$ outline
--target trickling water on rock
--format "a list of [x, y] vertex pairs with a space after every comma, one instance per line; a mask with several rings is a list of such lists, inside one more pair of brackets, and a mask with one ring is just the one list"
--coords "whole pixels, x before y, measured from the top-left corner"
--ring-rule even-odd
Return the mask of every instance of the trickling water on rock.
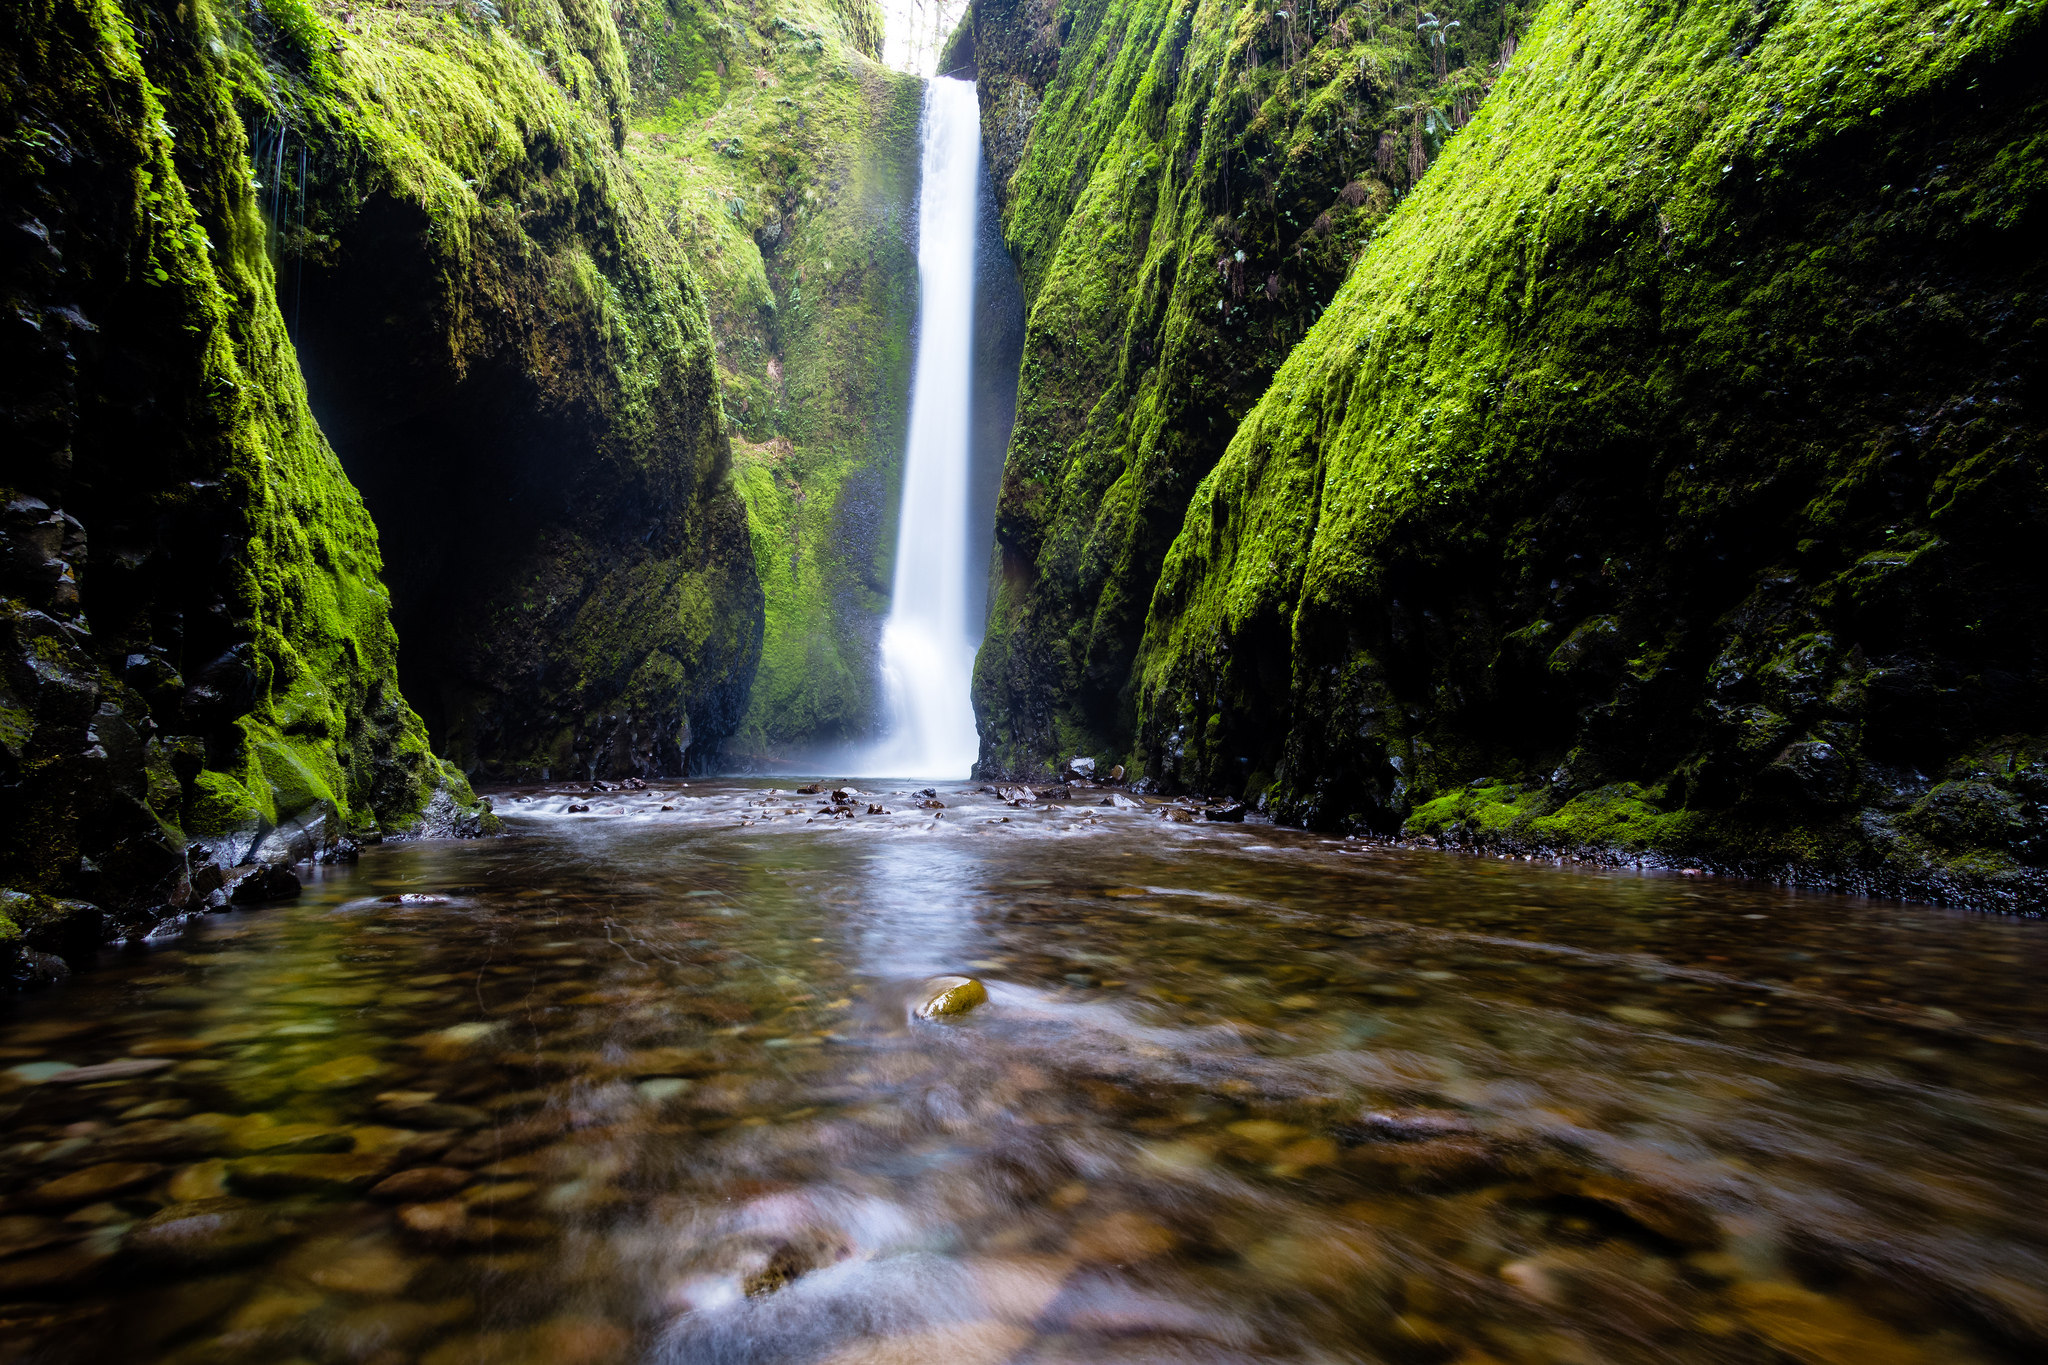
[[890, 733], [859, 765], [867, 772], [959, 777], [967, 775], [979, 746], [969, 696], [975, 645], [968, 618], [968, 535], [972, 337], [980, 136], [975, 89], [969, 82], [938, 79], [928, 82], [924, 115], [919, 240], [920, 307], [917, 351], [891, 611], [883, 630], [882, 663]]

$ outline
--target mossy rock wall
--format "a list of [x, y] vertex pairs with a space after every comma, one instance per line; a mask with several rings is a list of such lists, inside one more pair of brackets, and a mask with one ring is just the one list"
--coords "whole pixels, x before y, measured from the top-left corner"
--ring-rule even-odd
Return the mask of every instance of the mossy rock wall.
[[653, 53], [627, 142], [628, 157], [661, 226], [696, 264], [705, 283], [717, 364], [766, 611], [761, 659], [741, 728], [727, 749], [728, 762], [767, 767], [804, 760], [872, 736], [880, 718], [879, 641], [893, 570], [917, 292], [915, 234], [922, 82], [883, 68], [856, 6], [790, 2], [715, 6], [649, 2], [628, 23], [628, 47]]
[[321, 5], [322, 44], [300, 62], [278, 61], [248, 112], [263, 151], [289, 279], [286, 295], [316, 410], [384, 532], [405, 685], [444, 755], [478, 777], [513, 779], [675, 774], [709, 767], [741, 718], [760, 641], [760, 596], [742, 504], [733, 480], [703, 294], [680, 246], [656, 224], [621, 155], [633, 97], [626, 50], [607, 6], [527, 0], [510, 6]]
[[[238, 99], [263, 67], [254, 39], [209, 4], [160, 7], [103, 0], [33, 0], [16, 8], [0, 47], [0, 182], [12, 239], [0, 265], [8, 307], [0, 331], [0, 444], [6, 451], [0, 532], [0, 884], [42, 896], [83, 897], [110, 913], [109, 933], [204, 903], [234, 867], [261, 853], [289, 860], [356, 831], [411, 827], [439, 791], [442, 810], [471, 801], [465, 783], [430, 756], [425, 730], [397, 690], [396, 649], [375, 528], [311, 415], [279, 309]], [[281, 824], [293, 838], [258, 847]]]
[[1385, 216], [1490, 89], [1504, 49], [1524, 28], [1520, 9], [1487, 0], [1442, 7], [1443, 46], [1378, 6], [1280, 7], [1209, 0], [976, 0], [970, 18], [986, 150], [1029, 312], [1016, 418], [998, 506], [991, 610], [974, 680], [983, 776], [1040, 774], [1073, 753], [1115, 762], [1125, 755], [1137, 720], [1131, 673], [1154, 584], [1191, 498], [1282, 360], [1321, 314]]
[[2048, 51], [2041, 7], [1937, 3], [1590, 3], [1547, 6], [1498, 89], [1389, 220], [1194, 495], [1152, 594], [1138, 675], [1136, 754], [1148, 774], [1177, 787], [1266, 797], [1283, 818], [1518, 851], [1582, 850], [2038, 913], [2048, 855], [2041, 376], [2048, 227]]

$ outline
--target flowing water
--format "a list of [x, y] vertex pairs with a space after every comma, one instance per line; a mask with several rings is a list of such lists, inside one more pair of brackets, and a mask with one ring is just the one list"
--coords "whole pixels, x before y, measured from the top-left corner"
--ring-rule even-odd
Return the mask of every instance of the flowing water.
[[918, 257], [920, 288], [918, 336], [891, 607], [882, 635], [882, 671], [890, 731], [859, 768], [870, 773], [914, 772], [965, 777], [976, 757], [978, 742], [969, 689], [976, 644], [968, 614], [968, 541], [971, 380], [980, 133], [975, 87], [970, 81], [928, 80], [923, 114]]
[[[1152, 810], [938, 791], [939, 810], [886, 790], [832, 802], [738, 783], [626, 793], [528, 792], [502, 798], [512, 838], [387, 846], [315, 875], [296, 904], [220, 914], [12, 1006], [0, 1027], [0, 1360], [222, 1362], [1186, 1362], [1986, 1362], [2039, 1359], [2048, 1335], [2046, 926], [1705, 880], [1609, 873], [1396, 850], [1264, 826], [1169, 823]], [[913, 1018], [922, 979], [940, 971], [983, 978], [989, 1002], [948, 1021]]]

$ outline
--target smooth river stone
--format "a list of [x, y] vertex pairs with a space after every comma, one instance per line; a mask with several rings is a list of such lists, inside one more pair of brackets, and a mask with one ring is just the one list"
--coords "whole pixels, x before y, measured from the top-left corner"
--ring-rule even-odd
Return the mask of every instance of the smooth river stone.
[[469, 1183], [472, 1178], [471, 1172], [451, 1167], [429, 1166], [401, 1171], [384, 1179], [369, 1190], [372, 1197], [394, 1203], [429, 1203], [446, 1198]]
[[185, 1268], [213, 1266], [261, 1253], [293, 1230], [275, 1219], [269, 1210], [239, 1199], [220, 1198], [171, 1205], [133, 1227], [126, 1244], [131, 1251], [155, 1261]]
[[155, 1163], [109, 1162], [84, 1168], [33, 1187], [25, 1194], [25, 1202], [35, 1207], [54, 1207], [92, 1203], [145, 1184], [162, 1174], [166, 1167]]
[[383, 1178], [396, 1162], [389, 1156], [376, 1154], [310, 1154], [302, 1155], [258, 1156], [239, 1159], [229, 1163], [229, 1182], [235, 1189], [264, 1194], [317, 1193], [337, 1194], [371, 1187]]
[[363, 1084], [386, 1071], [386, 1066], [375, 1058], [364, 1055], [353, 1055], [343, 1057], [300, 1071], [295, 1078], [295, 1085], [301, 1089], [341, 1089]]
[[962, 1015], [986, 1002], [988, 997], [985, 985], [972, 977], [944, 975], [929, 979], [924, 984], [921, 1003], [914, 1010], [918, 1017], [928, 1019]]

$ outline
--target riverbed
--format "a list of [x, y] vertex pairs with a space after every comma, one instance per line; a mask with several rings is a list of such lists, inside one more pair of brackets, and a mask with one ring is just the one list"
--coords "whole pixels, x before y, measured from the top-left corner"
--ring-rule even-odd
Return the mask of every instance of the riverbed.
[[[0, 1014], [0, 1360], [238, 1362], [1183, 1362], [1984, 1362], [2039, 1359], [2048, 1341], [2047, 925], [1715, 880], [1409, 851], [1262, 824], [1177, 823], [1076, 790], [1073, 801], [1009, 803], [969, 786], [863, 782], [836, 816], [783, 779], [599, 792], [529, 789], [499, 795], [509, 838], [387, 845], [311, 874], [298, 901], [209, 916]], [[958, 1018], [915, 1018], [929, 976], [980, 978], [990, 999]]]

